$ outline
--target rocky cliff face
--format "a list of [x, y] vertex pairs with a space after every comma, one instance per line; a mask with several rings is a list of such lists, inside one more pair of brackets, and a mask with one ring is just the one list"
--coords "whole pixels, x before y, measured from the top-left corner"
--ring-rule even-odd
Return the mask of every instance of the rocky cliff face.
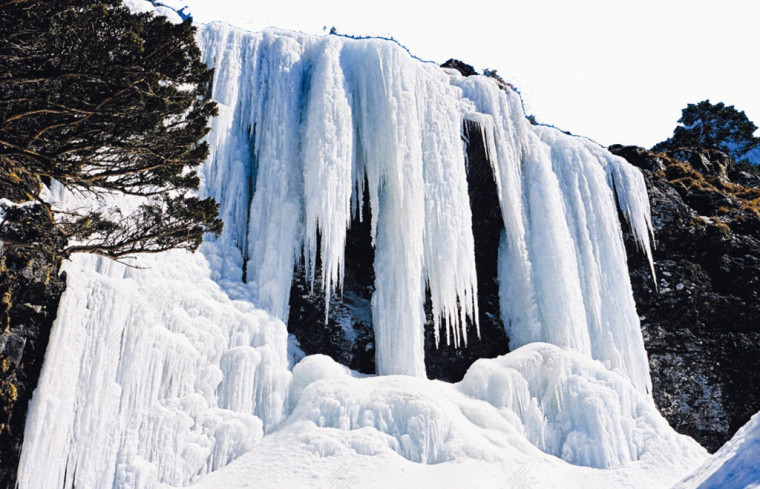
[[[61, 260], [43, 251], [56, 243], [60, 245], [61, 236], [52, 228], [43, 226], [47, 221], [43, 216], [44, 211], [40, 206], [27, 204], [23, 206], [9, 206], [4, 209], [4, 217], [0, 230], [0, 488], [12, 489], [15, 485], [16, 473], [23, 437], [27, 405], [37, 383], [52, 324], [55, 318], [60, 297], [65, 288], [65, 276], [59, 274]], [[13, 189], [0, 186], [0, 197], [19, 200]]]
[[660, 410], [676, 429], [693, 437], [711, 451], [716, 450], [760, 408], [760, 177], [739, 170], [728, 156], [718, 151], [690, 147], [657, 155], [636, 147], [613, 146], [609, 149], [642, 169], [646, 179], [651, 203], [656, 245], [654, 252], [656, 275], [654, 282], [645, 262], [628, 238], [630, 274], [650, 362], [655, 401]]

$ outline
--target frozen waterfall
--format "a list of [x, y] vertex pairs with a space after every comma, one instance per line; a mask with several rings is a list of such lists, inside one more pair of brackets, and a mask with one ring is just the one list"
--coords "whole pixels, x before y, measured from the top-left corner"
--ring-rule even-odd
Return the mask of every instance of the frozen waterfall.
[[[216, 24], [202, 30], [199, 36], [206, 61], [217, 70], [212, 93], [223, 109], [210, 138], [214, 155], [206, 169], [207, 192], [222, 202], [226, 231], [222, 240], [238, 247], [244, 257], [247, 281], [259, 305], [286, 321], [293, 266], [303, 255], [309, 279], [328, 295], [341, 286], [347, 229], [365, 191], [370, 197], [376, 276], [372, 307], [378, 373], [424, 376], [423, 337], [425, 288], [429, 288], [436, 327], [446, 327], [446, 339], [458, 344], [467, 338], [463, 329], [477, 317], [477, 289], [462, 130], [463, 120], [478, 122], [484, 132], [498, 188], [505, 228], [499, 270], [503, 318], [514, 346], [540, 341], [571, 347], [628, 374], [639, 389], [649, 389], [648, 368], [627, 272], [615, 194], [643, 248], [649, 253], [649, 209], [644, 182], [639, 172], [589, 141], [567, 136], [551, 128], [531, 126], [524, 116], [518, 95], [485, 77], [465, 77], [413, 59], [393, 42], [307, 36], [273, 31], [251, 34]], [[322, 277], [315, 277], [317, 254], [322, 260]]]
[[[649, 205], [643, 178], [637, 170], [590, 141], [527, 123], [517, 94], [484, 76], [468, 77], [413, 58], [398, 44], [384, 40], [305, 35], [271, 30], [251, 34], [220, 23], [200, 27], [198, 37], [205, 61], [216, 69], [211, 95], [219, 104], [219, 115], [211, 122], [210, 157], [201, 170], [203, 192], [216, 198], [226, 226], [221, 237], [204, 243], [199, 253], [172, 252], [138, 259], [139, 270], [93, 257], [78, 257], [66, 265], [69, 276], [38, 388], [30, 406], [19, 474], [20, 489], [168, 488], [190, 485], [251, 451], [259, 461], [295, 445], [321, 457], [339, 456], [347, 442], [355, 454], [430, 463], [463, 460], [536, 460], [553, 467], [549, 454], [578, 465], [608, 468], [674, 452], [681, 471], [703, 455], [699, 450], [670, 431], [651, 403], [648, 365], [629, 281], [618, 206], [645, 253], [650, 254]], [[465, 347], [467, 327], [477, 328], [477, 282], [462, 126], [468, 120], [482, 130], [498, 193], [503, 222], [498, 273], [502, 317], [513, 349], [535, 342], [554, 344], [524, 348], [520, 355], [480, 363], [458, 386], [424, 381], [424, 305], [428, 292], [439, 339]], [[413, 375], [364, 379], [327, 360], [309, 356], [293, 370], [298, 352], [287, 336], [288, 301], [294, 268], [301, 263], [313, 288], [327, 297], [342, 290], [347, 230], [368, 196], [376, 276], [371, 304], [378, 374]], [[551, 392], [542, 392], [546, 375], [554, 375]], [[595, 405], [592, 415], [575, 415], [586, 405]]]

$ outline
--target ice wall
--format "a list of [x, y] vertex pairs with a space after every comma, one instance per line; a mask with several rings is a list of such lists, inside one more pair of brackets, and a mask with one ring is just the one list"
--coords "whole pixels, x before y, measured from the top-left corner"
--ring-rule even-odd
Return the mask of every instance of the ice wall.
[[[479, 123], [486, 135], [506, 229], [500, 254], [500, 275], [503, 318], [514, 346], [541, 341], [574, 348], [628, 374], [642, 391], [649, 389], [648, 368], [628, 278], [615, 194], [644, 250], [649, 251], [649, 210], [644, 182], [639, 172], [593, 143], [550, 128], [531, 126], [524, 117], [518, 94], [485, 77], [465, 77], [413, 59], [397, 44], [376, 39], [356, 40], [334, 36], [318, 37], [273, 31], [245, 33], [221, 24], [202, 27], [199, 37], [206, 61], [217, 70], [212, 93], [222, 109], [211, 136], [213, 156], [206, 170], [207, 191], [221, 201], [227, 226], [223, 240], [237, 245], [246, 260], [246, 280], [259, 304], [286, 320], [293, 264], [302, 257], [313, 284], [328, 294], [341, 288], [346, 230], [365, 191], [370, 196], [377, 287], [372, 300], [378, 372], [423, 376], [423, 337], [425, 287], [430, 289], [436, 326], [445, 326], [445, 340], [459, 344], [468, 318], [476, 317], [476, 279], [461, 127], [465, 118]], [[322, 259], [322, 276], [315, 277], [317, 254]]]
[[[312, 282], [327, 294], [341, 288], [346, 230], [366, 191], [371, 205], [376, 281], [372, 304], [378, 372], [424, 376], [423, 337], [425, 288], [429, 287], [436, 324], [445, 328], [446, 339], [458, 344], [468, 317], [476, 318], [476, 277], [461, 128], [463, 100], [441, 69], [415, 60], [396, 44], [385, 41], [316, 37], [273, 31], [251, 34], [222, 25], [211, 25], [200, 30], [199, 39], [206, 60], [217, 72], [212, 92], [221, 105], [221, 116], [215, 120], [210, 140], [213, 156], [205, 171], [206, 190], [223, 204], [222, 213], [227, 227], [221, 241], [236, 244], [245, 258], [246, 280], [259, 304], [286, 321], [293, 265], [302, 255]], [[322, 259], [322, 276], [315, 277], [317, 253]]]
[[283, 323], [245, 301], [233, 301], [210, 277], [205, 257], [177, 251], [154, 257], [141, 257], [132, 268], [101, 258], [80, 256], [66, 265], [67, 289], [62, 298], [39, 384], [29, 408], [18, 478], [20, 489], [55, 489], [148, 488], [160, 481], [179, 487], [206, 473], [222, 467], [257, 443], [263, 434], [282, 419], [291, 376], [287, 356], [287, 333]]

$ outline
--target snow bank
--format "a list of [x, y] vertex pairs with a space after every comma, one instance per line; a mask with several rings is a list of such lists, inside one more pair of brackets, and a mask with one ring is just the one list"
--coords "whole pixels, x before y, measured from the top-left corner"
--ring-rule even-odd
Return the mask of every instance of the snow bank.
[[497, 359], [477, 361], [469, 370], [458, 386], [461, 391], [475, 398], [482, 399], [499, 409], [502, 416], [515, 424], [521, 434], [543, 451], [573, 464], [601, 468], [617, 467], [646, 457], [660, 458], [674, 452], [690, 451], [694, 454], [700, 453], [685, 438], [674, 435], [648, 397], [633, 389], [628, 379], [603, 367], [601, 363], [589, 360], [577, 352], [542, 343], [533, 343]]
[[748, 423], [744, 426], [717, 452], [689, 476], [674, 486], [673, 489], [753, 489], [760, 488], [760, 413], [753, 416]]

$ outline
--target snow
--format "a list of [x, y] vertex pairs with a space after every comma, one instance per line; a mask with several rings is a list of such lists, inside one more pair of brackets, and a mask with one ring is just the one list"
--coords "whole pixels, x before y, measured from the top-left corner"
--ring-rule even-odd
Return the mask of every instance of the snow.
[[700, 467], [673, 487], [673, 489], [696, 489], [729, 488], [755, 489], [760, 488], [760, 428], [760, 413], [753, 416], [747, 424], [737, 431], [735, 435]]
[[183, 19], [178, 13], [184, 5], [177, 1], [173, 0], [162, 0], [154, 5], [146, 0], [123, 0], [123, 4], [128, 7], [131, 11], [136, 13], [153, 12], [158, 15], [164, 16], [169, 22], [177, 24], [182, 23]]
[[[205, 61], [216, 69], [212, 93], [220, 108], [208, 138], [211, 155], [202, 168], [202, 194], [216, 197], [225, 226], [222, 236], [208, 239], [197, 254], [177, 251], [138, 258], [126, 265], [81, 255], [64, 265], [68, 276], [38, 388], [30, 405], [19, 473], [19, 489], [175, 488], [195, 484], [197, 488], [387, 486], [494, 487], [667, 487], [703, 461], [706, 454], [695, 442], [672, 431], [652, 403], [647, 362], [631, 292], [616, 205], [620, 205], [643, 249], [649, 252], [649, 206], [640, 172], [591, 142], [526, 123], [518, 96], [485, 77], [465, 78], [416, 60], [394, 42], [310, 36], [273, 30], [250, 34], [220, 23], [200, 27], [198, 37]], [[464, 120], [476, 121], [483, 128], [496, 180], [505, 227], [498, 260], [502, 307], [513, 353], [475, 363], [459, 385], [425, 380], [423, 335], [425, 291], [429, 288], [440, 339], [465, 347], [467, 318], [477, 318], [474, 250], [461, 128]], [[315, 288], [326, 294], [341, 290], [347, 226], [366, 194], [370, 201], [376, 277], [372, 306], [379, 376], [361, 376], [323, 356], [305, 356], [285, 327], [293, 266], [303, 259]], [[75, 198], [54, 187], [47, 198], [64, 208], [80, 205]], [[126, 208], [135, 204], [131, 199], [115, 196], [113, 200]]]
[[[309, 356], [295, 367], [291, 395], [294, 409], [283, 426], [229, 466], [201, 480], [194, 487], [200, 489], [243, 487], [247, 480], [259, 487], [490, 487], [667, 487], [694, 461], [704, 458], [704, 451], [691, 440], [672, 431], [646, 395], [639, 393], [626, 379], [578, 353], [547, 344], [531, 344], [498, 359], [478, 360], [462, 382], [454, 385], [402, 376], [356, 378], [326, 356]], [[575, 465], [552, 455], [556, 450]]]

